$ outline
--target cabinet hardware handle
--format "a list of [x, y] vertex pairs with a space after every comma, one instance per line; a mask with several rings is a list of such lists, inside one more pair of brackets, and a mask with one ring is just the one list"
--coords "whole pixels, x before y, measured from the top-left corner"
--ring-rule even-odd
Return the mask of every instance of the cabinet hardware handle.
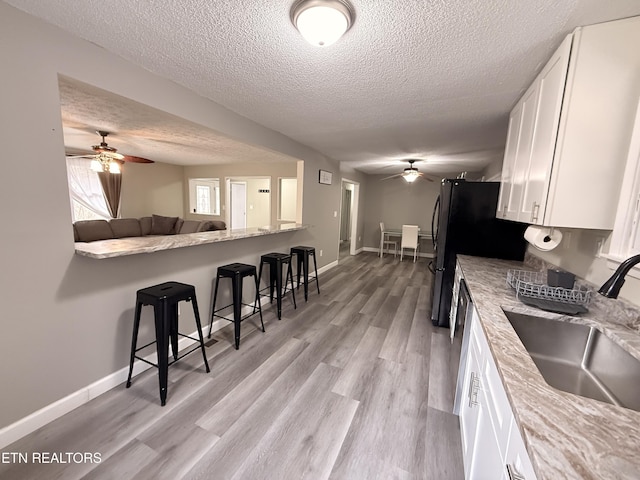
[[503, 207], [503, 218], [506, 218], [507, 214], [508, 206], [506, 203]]
[[472, 371], [471, 373], [468, 398], [469, 398], [469, 407], [471, 408], [475, 406], [479, 405], [477, 398], [478, 392], [480, 388], [480, 382], [479, 375]]
[[509, 480], [525, 480], [527, 479], [514, 468], [511, 464], [507, 464], [506, 467], [507, 472]]
[[531, 222], [537, 222], [539, 213], [540, 204], [534, 201], [532, 207]]

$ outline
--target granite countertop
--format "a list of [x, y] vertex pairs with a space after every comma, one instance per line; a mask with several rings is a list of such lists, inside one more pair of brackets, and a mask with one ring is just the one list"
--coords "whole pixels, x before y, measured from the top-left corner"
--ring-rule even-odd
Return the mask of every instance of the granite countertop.
[[594, 292], [588, 313], [573, 317], [550, 313], [528, 307], [515, 298], [515, 292], [506, 285], [506, 273], [510, 269], [543, 271], [544, 265], [540, 264], [481, 258], [460, 255], [458, 260], [500, 375], [521, 433], [538, 479], [640, 479], [640, 412], [564, 392], [553, 388], [546, 383], [506, 317], [502, 309], [561, 319], [596, 327], [640, 360], [640, 310], [622, 300], [607, 299]]
[[75, 249], [76, 254], [98, 259], [110, 258], [145, 253], [149, 253], [172, 249], [261, 236], [307, 229], [309, 225], [297, 224], [281, 224], [281, 225], [242, 229], [205, 232], [158, 236], [132, 237], [91, 242], [75, 242]]

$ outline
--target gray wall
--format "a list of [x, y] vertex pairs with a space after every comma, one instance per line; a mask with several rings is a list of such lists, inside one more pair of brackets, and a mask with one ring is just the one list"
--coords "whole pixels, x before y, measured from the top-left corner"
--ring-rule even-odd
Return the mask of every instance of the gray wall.
[[[185, 210], [185, 218], [197, 219], [208, 218], [220, 220], [225, 220], [226, 196], [226, 188], [225, 177], [231, 177], [254, 176], [263, 176], [271, 178], [271, 212], [272, 224], [277, 224], [278, 178], [281, 177], [296, 177], [297, 168], [295, 160], [290, 163], [267, 163], [255, 164], [242, 162], [240, 158], [240, 163], [232, 165], [217, 165], [189, 166], [184, 168]], [[188, 208], [188, 178], [220, 178], [220, 193], [221, 207], [220, 216], [210, 216], [194, 215], [187, 212]]]
[[185, 198], [183, 183], [184, 167], [162, 163], [145, 164], [131, 163], [125, 163], [122, 168], [121, 217], [126, 218], [138, 218], [155, 214], [167, 216], [175, 216], [184, 217], [184, 212], [188, 207], [188, 203], [184, 203]]
[[433, 209], [440, 187], [439, 181], [430, 182], [420, 179], [412, 184], [408, 184], [400, 178], [381, 180], [386, 177], [382, 175], [372, 175], [367, 177], [366, 187], [367, 192], [365, 212], [364, 243], [365, 247], [379, 248], [380, 240], [380, 231], [379, 222], [384, 222], [385, 226], [391, 228], [400, 228], [404, 224], [411, 224], [418, 225], [423, 231], [431, 231], [431, 221]]
[[[530, 246], [529, 252], [579, 276], [599, 286], [613, 274], [614, 270], [603, 257], [598, 257], [597, 243], [601, 238], [606, 240], [604, 251], [608, 251], [608, 246], [611, 232], [596, 230], [560, 229], [563, 233], [563, 239], [561, 243], [556, 249], [549, 252], [542, 252]], [[620, 297], [625, 299], [636, 305], [640, 306], [640, 279], [627, 275], [625, 282], [620, 292]]]
[[[318, 168], [338, 172], [337, 163], [306, 147], [249, 120], [103, 50], [0, 2], [0, 58], [3, 68], [0, 76], [3, 171], [0, 181], [0, 207], [5, 227], [0, 251], [3, 355], [5, 360], [0, 367], [0, 385], [4, 385], [0, 413], [1, 428], [126, 366], [136, 290], [162, 281], [177, 280], [195, 285], [202, 305], [208, 305], [212, 281], [217, 266], [233, 261], [256, 262], [261, 253], [285, 249], [294, 243], [311, 244], [325, 252], [318, 260], [321, 267], [337, 259], [338, 220], [332, 213], [340, 208], [340, 182], [327, 186], [317, 184]], [[201, 124], [243, 141], [274, 150], [305, 161], [303, 221], [312, 225], [310, 230], [106, 260], [94, 260], [74, 254], [58, 88], [59, 73]]]

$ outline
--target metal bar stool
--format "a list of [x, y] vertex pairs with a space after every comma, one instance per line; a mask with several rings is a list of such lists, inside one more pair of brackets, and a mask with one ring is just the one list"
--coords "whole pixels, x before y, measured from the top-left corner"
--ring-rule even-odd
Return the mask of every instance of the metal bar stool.
[[[297, 308], [295, 297], [291, 260], [292, 256], [290, 254], [278, 253], [270, 253], [261, 256], [261, 260], [259, 272], [258, 283], [260, 283], [262, 276], [263, 267], [265, 263], [269, 265], [269, 285], [262, 290], [269, 289], [270, 304], [273, 302], [274, 288], [276, 291], [277, 311], [278, 319], [281, 319], [282, 303], [282, 299], [287, 292], [287, 285], [290, 280], [291, 286], [290, 290], [295, 308]], [[282, 277], [284, 264], [288, 265], [287, 271], [285, 277], [284, 292], [282, 286]]]
[[[174, 363], [179, 359], [196, 350], [201, 349], [207, 374], [210, 371], [206, 356], [199, 314], [194, 286], [177, 282], [167, 282], [137, 291], [129, 371], [126, 388], [130, 388], [134, 361], [137, 359], [158, 368], [161, 405], [164, 406], [166, 402], [168, 375], [168, 366]], [[141, 313], [143, 305], [150, 305], [154, 307], [156, 340], [138, 348], [137, 341]], [[191, 301], [193, 309], [199, 338], [195, 338], [178, 332], [178, 305], [180, 301]], [[136, 355], [135, 353], [155, 343], [157, 347], [157, 353], [158, 363], [156, 364]], [[198, 345], [181, 355], [178, 355], [178, 335], [198, 342]], [[173, 361], [169, 362], [169, 343], [171, 343]]]
[[[304, 291], [305, 301], [307, 301], [308, 295], [308, 283], [315, 280], [318, 294], [320, 293], [318, 281], [317, 265], [316, 261], [315, 248], [307, 246], [297, 246], [291, 248], [290, 253], [297, 256], [297, 288], [299, 289], [300, 285], [301, 271], [301, 267], [302, 267], [304, 278]], [[309, 258], [313, 257], [314, 268], [315, 276], [309, 277]]]
[[[239, 349], [240, 337], [240, 325], [243, 320], [259, 312], [263, 332], [265, 331], [259, 299], [259, 284], [255, 266], [239, 263], [235, 263], [219, 267], [217, 272], [209, 331], [208, 337], [210, 338], [214, 317], [222, 318], [229, 320], [226, 316], [218, 315], [218, 312], [233, 306], [233, 318], [234, 326], [235, 346], [236, 350]], [[232, 303], [223, 307], [216, 309], [219, 281], [222, 278], [230, 278], [232, 281]], [[255, 301], [253, 305], [242, 303], [243, 293], [242, 294], [244, 277], [253, 276], [255, 280], [256, 290]], [[242, 317], [242, 306], [253, 307], [253, 312]]]

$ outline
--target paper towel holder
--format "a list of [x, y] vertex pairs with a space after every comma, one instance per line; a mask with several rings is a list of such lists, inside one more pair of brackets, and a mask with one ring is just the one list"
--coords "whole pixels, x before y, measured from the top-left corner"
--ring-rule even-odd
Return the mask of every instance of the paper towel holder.
[[[525, 233], [525, 239], [535, 248], [542, 251], [549, 251], [555, 249], [560, 243], [562, 239], [562, 232], [558, 230], [556, 231], [554, 227], [541, 227], [530, 225]], [[530, 238], [528, 234], [531, 229], [533, 235], [541, 235], [537, 238]]]

